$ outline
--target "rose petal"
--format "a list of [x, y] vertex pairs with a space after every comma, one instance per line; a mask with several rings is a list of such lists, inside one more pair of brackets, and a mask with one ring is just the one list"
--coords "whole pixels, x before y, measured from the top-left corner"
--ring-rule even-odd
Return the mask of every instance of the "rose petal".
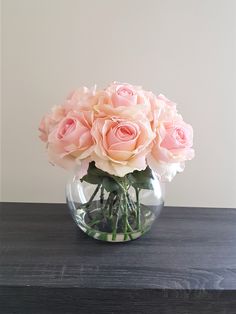
[[121, 161], [125, 161], [129, 160], [129, 159], [133, 154], [132, 152], [124, 151], [113, 150], [109, 149], [108, 152], [110, 157], [114, 160]]

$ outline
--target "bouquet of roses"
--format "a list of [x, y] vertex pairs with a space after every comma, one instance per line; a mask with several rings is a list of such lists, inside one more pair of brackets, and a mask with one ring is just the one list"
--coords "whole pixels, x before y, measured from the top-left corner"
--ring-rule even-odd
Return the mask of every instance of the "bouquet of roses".
[[[96, 185], [92, 198], [82, 205], [88, 211], [97, 193], [101, 191], [100, 202], [103, 208], [100, 223], [106, 219], [111, 221], [111, 232], [116, 234], [120, 218], [123, 222], [120, 228], [125, 232], [140, 228], [140, 209], [139, 194], [142, 189], [153, 189], [152, 181], [155, 176], [161, 181], [171, 181], [175, 174], [184, 170], [185, 161], [193, 158], [195, 152], [192, 148], [193, 132], [192, 127], [184, 121], [181, 115], [177, 111], [176, 104], [169, 100], [163, 95], [155, 96], [152, 92], [143, 90], [141, 87], [115, 82], [103, 90], [91, 89], [84, 87], [74, 91], [69, 95], [64, 104], [53, 107], [50, 113], [44, 116], [39, 127], [41, 140], [45, 141], [50, 163], [69, 169], [76, 169], [76, 175], [81, 181]], [[131, 186], [135, 191], [136, 200], [132, 201], [128, 192]], [[107, 194], [107, 199], [104, 203], [104, 190]], [[93, 220], [100, 221], [96, 216]]]

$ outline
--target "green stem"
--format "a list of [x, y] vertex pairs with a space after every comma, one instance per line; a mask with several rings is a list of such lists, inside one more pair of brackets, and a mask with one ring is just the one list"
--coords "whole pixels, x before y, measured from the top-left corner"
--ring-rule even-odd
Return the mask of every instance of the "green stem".
[[117, 229], [118, 221], [118, 217], [119, 219], [118, 213], [114, 215], [113, 218], [112, 233], [112, 240], [115, 241], [116, 239]]
[[[133, 232], [134, 231], [129, 222], [128, 217], [129, 219], [128, 212], [126, 217], [127, 223], [127, 225], [128, 231]], [[129, 202], [129, 200], [128, 193], [126, 193], [125, 198], [125, 203], [128, 208], [130, 205], [131, 211], [132, 209]]]
[[88, 208], [96, 195], [101, 186], [101, 184], [97, 185], [97, 186], [93, 193], [88, 202], [84, 203], [83, 206], [84, 207]]
[[117, 213], [118, 208], [117, 206], [118, 200], [118, 196], [115, 192], [115, 194], [111, 201], [110, 200], [109, 211], [109, 216], [111, 220], [114, 214], [115, 216]]
[[133, 215], [134, 213], [135, 218], [137, 217], [136, 208], [133, 201], [130, 197], [128, 192], [127, 191], [126, 195], [128, 202], [128, 206], [130, 209], [130, 211]]
[[139, 188], [135, 188], [136, 196], [136, 200], [137, 216], [137, 229], [140, 230], [141, 228], [141, 218], [140, 205], [139, 192], [140, 192]]
[[124, 207], [123, 205], [124, 213], [124, 240], [127, 240], [128, 238], [128, 233], [127, 235], [128, 227], [128, 220], [127, 205], [127, 201], [125, 193], [124, 192], [123, 199], [123, 203]]
[[127, 227], [128, 231], [133, 232], [134, 232], [134, 231], [130, 224], [129, 225], [128, 217], [127, 220]]
[[103, 205], [104, 201], [104, 188], [102, 185], [101, 189], [100, 200], [101, 205]]
[[112, 240], [114, 241], [116, 240], [117, 230], [118, 223], [119, 219], [119, 214], [121, 203], [120, 195], [117, 194], [115, 202], [115, 208], [113, 217], [112, 230]]
[[112, 192], [110, 195], [111, 195], [109, 202], [109, 207], [108, 208], [109, 214], [109, 218], [112, 218], [112, 212], [114, 204], [114, 200], [116, 196], [116, 194]]
[[[102, 209], [104, 216], [104, 217], [108, 217], [106, 216], [110, 217], [110, 211], [112, 208], [113, 200], [115, 196], [115, 193], [114, 192], [110, 192], [110, 193], [106, 201], [104, 208]], [[108, 216], [106, 212], [106, 211], [108, 208]]]
[[99, 223], [102, 221], [99, 219], [100, 220], [96, 219], [95, 220], [89, 223], [90, 228], [91, 227], [97, 224], [98, 223]]

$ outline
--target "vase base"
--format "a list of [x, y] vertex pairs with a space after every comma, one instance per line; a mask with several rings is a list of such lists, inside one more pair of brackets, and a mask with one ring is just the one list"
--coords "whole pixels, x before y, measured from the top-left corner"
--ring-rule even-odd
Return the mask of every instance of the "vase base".
[[87, 229], [83, 226], [79, 225], [80, 229], [86, 233], [89, 236], [93, 238], [101, 241], [110, 242], [115, 242], [119, 243], [122, 242], [126, 242], [137, 239], [147, 232], [148, 230], [136, 232], [129, 233], [127, 234], [123, 234], [119, 233], [115, 235], [115, 238], [113, 238], [113, 235], [114, 234], [101, 232], [89, 229]]
[[102, 232], [94, 229], [88, 228], [87, 229], [84, 225], [78, 224], [81, 230], [83, 231], [89, 236], [93, 238], [101, 241], [110, 242], [126, 242], [137, 239], [147, 232], [150, 228], [145, 230], [139, 231], [130, 232], [125, 234], [123, 233], [116, 233], [115, 235], [111, 233]]
[[[96, 202], [94, 202], [92, 210], [87, 209], [79, 206], [70, 211], [74, 220], [81, 230], [91, 237], [98, 240], [109, 242], [125, 242], [137, 239], [150, 230], [152, 224], [159, 214], [163, 206], [163, 204], [155, 208], [155, 215], [152, 208], [141, 205], [141, 213], [140, 220], [138, 223], [137, 217], [130, 215], [126, 232], [123, 232], [122, 225], [122, 218], [117, 219], [118, 223], [114, 220], [114, 216], [111, 218], [102, 216], [101, 209], [96, 206]], [[116, 227], [114, 228], [114, 223], [116, 223]]]

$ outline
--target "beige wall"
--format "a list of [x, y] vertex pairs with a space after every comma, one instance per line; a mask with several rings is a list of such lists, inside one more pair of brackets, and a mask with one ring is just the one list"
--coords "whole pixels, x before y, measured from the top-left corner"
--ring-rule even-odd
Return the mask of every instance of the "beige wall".
[[3, 164], [2, 183], [2, 201], [48, 202], [64, 202], [64, 186], [68, 175], [61, 169], [50, 166], [47, 162], [43, 146], [37, 138], [37, 128], [40, 118], [52, 105], [60, 103], [71, 89], [83, 85], [91, 86], [96, 82], [100, 88], [113, 80], [124, 81], [141, 85], [157, 93], [162, 92], [179, 104], [179, 109], [186, 120], [194, 126], [196, 157], [192, 162], [187, 163], [185, 172], [177, 176], [172, 183], [167, 186], [167, 204], [172, 205], [197, 206], [236, 207], [236, 92], [236, 67], [235, 63], [236, 49], [236, 0], [121, 0], [4, 0], [3, 5], [3, 113], [2, 122], [3, 130], [2, 153]]

